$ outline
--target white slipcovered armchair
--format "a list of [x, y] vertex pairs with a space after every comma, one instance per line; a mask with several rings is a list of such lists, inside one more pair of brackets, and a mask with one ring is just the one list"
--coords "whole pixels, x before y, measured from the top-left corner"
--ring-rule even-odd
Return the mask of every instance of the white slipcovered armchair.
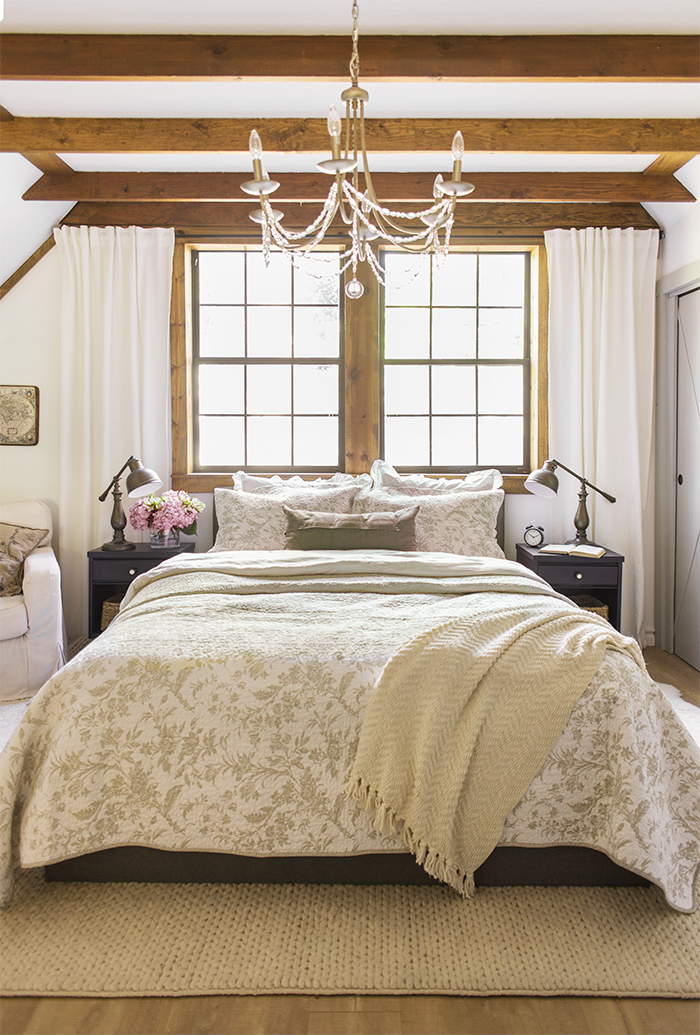
[[25, 558], [21, 595], [0, 597], [0, 701], [12, 701], [30, 697], [65, 663], [63, 614], [61, 596], [60, 570], [51, 543], [53, 529], [50, 509], [43, 503], [36, 501], [0, 504], [0, 522], [37, 529], [48, 529], [47, 534], [36, 549]]

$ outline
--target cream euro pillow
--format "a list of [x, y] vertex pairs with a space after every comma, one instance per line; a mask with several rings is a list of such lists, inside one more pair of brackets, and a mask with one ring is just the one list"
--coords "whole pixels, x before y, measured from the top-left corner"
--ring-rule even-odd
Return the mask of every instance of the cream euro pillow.
[[283, 494], [291, 490], [307, 490], [312, 489], [321, 492], [339, 488], [353, 488], [358, 491], [368, 490], [372, 484], [372, 477], [368, 474], [353, 475], [339, 472], [326, 479], [318, 478], [310, 481], [302, 479], [298, 474], [284, 480], [278, 475], [267, 477], [248, 474], [242, 471], [237, 471], [232, 477], [236, 488], [249, 493], [262, 493], [278, 495]]
[[383, 460], [376, 460], [371, 467], [372, 486], [373, 490], [398, 492], [411, 496], [437, 495], [443, 492], [475, 492], [488, 491], [501, 488], [503, 483], [502, 475], [497, 469], [491, 469], [472, 472], [461, 478], [434, 478], [419, 474], [400, 475], [392, 465]]

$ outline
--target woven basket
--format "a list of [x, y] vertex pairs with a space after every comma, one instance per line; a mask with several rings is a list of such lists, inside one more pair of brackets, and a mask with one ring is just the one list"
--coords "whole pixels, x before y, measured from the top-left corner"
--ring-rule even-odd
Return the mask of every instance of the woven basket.
[[124, 595], [123, 593], [107, 598], [103, 603], [101, 617], [100, 630], [104, 631], [118, 614], [120, 605]]
[[580, 608], [597, 614], [609, 621], [609, 608], [596, 598], [588, 595], [579, 595], [571, 598]]

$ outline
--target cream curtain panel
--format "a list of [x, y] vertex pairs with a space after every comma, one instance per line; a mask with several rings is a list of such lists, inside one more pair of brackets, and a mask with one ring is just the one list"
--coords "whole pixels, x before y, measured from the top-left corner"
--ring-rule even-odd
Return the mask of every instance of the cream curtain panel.
[[[645, 645], [653, 623], [654, 502], [653, 498], [654, 320], [658, 230], [590, 228], [582, 230], [553, 230], [545, 233], [550, 285], [549, 342], [549, 385], [550, 455], [618, 499], [614, 506], [592, 490], [588, 496], [589, 538], [623, 555], [622, 631]], [[574, 537], [573, 521], [580, 482], [561, 470], [559, 494], [552, 504], [553, 538], [558, 543]]]
[[[167, 488], [170, 477], [170, 392], [169, 325], [174, 230], [82, 226], [57, 228], [54, 233], [62, 263], [62, 308], [60, 378], [60, 469], [59, 534], [65, 616], [69, 641], [86, 633], [88, 594], [86, 553], [113, 537], [110, 522], [112, 496], [103, 504], [97, 499], [131, 453], [156, 470]], [[126, 538], [139, 541], [142, 534], [131, 532]], [[129, 507], [127, 496], [122, 497], [127, 512]]]

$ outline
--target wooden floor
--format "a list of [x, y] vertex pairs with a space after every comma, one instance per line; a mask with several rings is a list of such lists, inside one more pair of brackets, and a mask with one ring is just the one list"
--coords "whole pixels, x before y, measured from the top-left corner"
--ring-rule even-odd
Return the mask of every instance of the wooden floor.
[[[700, 1011], [697, 1000], [562, 997], [349, 996], [218, 996], [210, 997], [99, 999], [71, 998], [4, 998], [0, 1003], [0, 1034], [5, 1035], [356, 1035], [700, 1035]], [[700, 708], [700, 674], [680, 660], [653, 647], [644, 651], [650, 673], [656, 681], [675, 685], [686, 699]]]
[[264, 1032], [279, 1035], [479, 1035], [599, 1035], [614, 1033], [637, 1035], [698, 1035], [699, 1024], [697, 1001], [648, 999], [495, 997], [477, 998], [435, 996], [389, 997], [359, 996], [313, 997], [292, 995], [248, 997], [227, 996], [168, 999], [3, 999], [0, 1028], [3, 1034], [32, 1033], [47, 1035], [139, 1035], [259, 1035]]

